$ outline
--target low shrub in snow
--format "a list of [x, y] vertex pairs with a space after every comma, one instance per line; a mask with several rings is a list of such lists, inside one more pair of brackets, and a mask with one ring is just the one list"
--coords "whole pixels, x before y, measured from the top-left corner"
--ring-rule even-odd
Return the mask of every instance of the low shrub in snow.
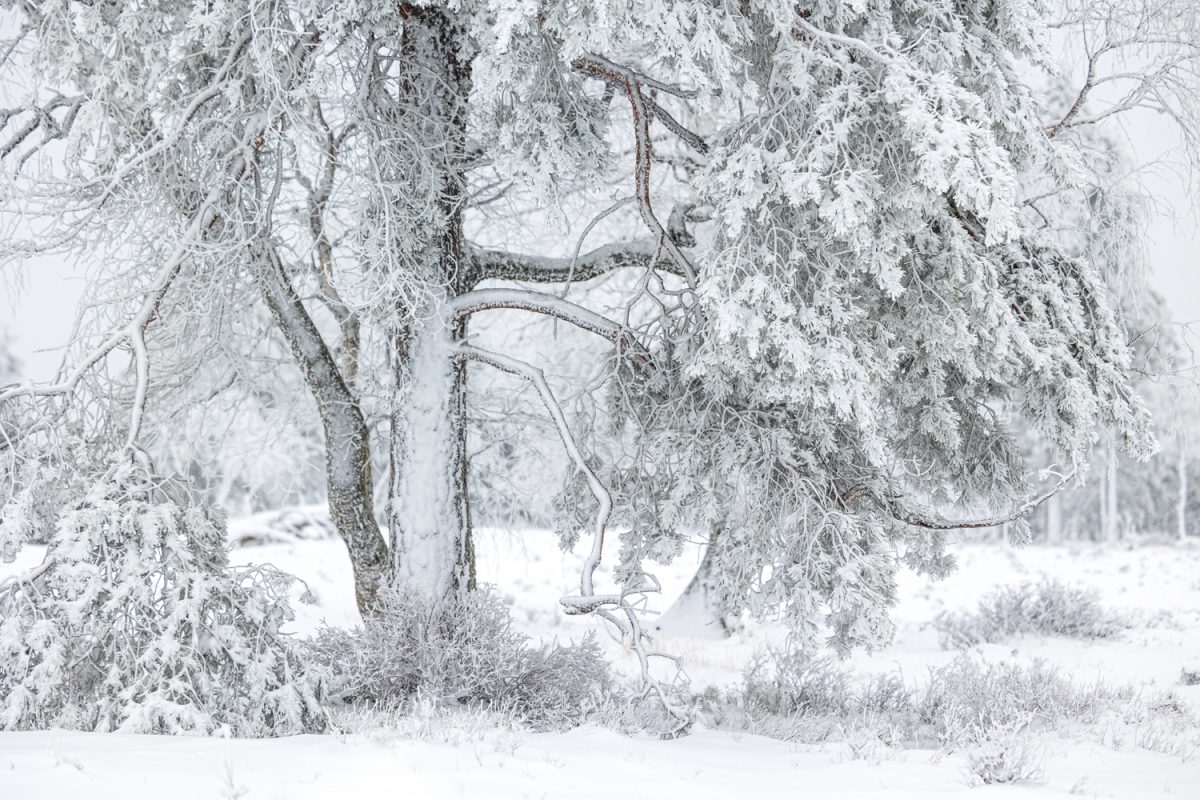
[[754, 658], [744, 674], [740, 685], [729, 691], [711, 690], [699, 699], [709, 725], [726, 729], [743, 730], [784, 740], [815, 743], [843, 737], [851, 730], [859, 738], [875, 738], [889, 746], [913, 738], [915, 726], [914, 694], [897, 675], [881, 674], [857, 682], [835, 659], [792, 648], [769, 648]]
[[709, 723], [719, 728], [743, 730], [792, 741], [815, 743], [843, 737], [847, 731], [873, 730], [884, 744], [940, 745], [954, 748], [982, 742], [1002, 731], [1051, 728], [1068, 721], [1094, 722], [1102, 712], [1116, 709], [1133, 698], [1132, 690], [1115, 690], [1099, 684], [1076, 684], [1040, 661], [1032, 664], [992, 663], [964, 655], [945, 666], [931, 671], [922, 689], [909, 688], [898, 674], [874, 675], [865, 681], [855, 680], [832, 659], [785, 649], [769, 650], [754, 661], [734, 691], [708, 691], [701, 703]]
[[466, 705], [510, 714], [538, 728], [563, 728], [580, 722], [607, 683], [607, 666], [592, 636], [575, 645], [532, 646], [526, 635], [512, 629], [509, 611], [495, 594], [487, 589], [470, 593], [461, 603], [429, 605], [393, 589], [381, 593], [379, 611], [354, 631], [326, 627], [308, 644], [313, 660], [328, 668], [333, 692], [346, 702], [393, 710], [423, 699], [443, 706]]
[[1200, 665], [1194, 665], [1190, 666], [1186, 666], [1181, 669], [1180, 684], [1187, 686], [1200, 685]]
[[174, 498], [175, 489], [137, 465], [116, 466], [80, 500], [61, 514], [46, 559], [38, 571], [0, 586], [0, 729], [70, 728], [141, 733], [225, 733], [248, 736], [287, 734], [322, 729], [326, 720], [317, 693], [319, 682], [306, 672], [280, 626], [292, 616], [284, 594], [289, 578], [271, 569], [231, 570], [227, 563], [224, 523], [205, 509]]
[[995, 731], [1012, 730], [1023, 727], [1051, 728], [1065, 721], [1092, 722], [1104, 711], [1131, 697], [1131, 690], [1113, 690], [1102, 684], [1076, 684], [1044, 662], [1036, 661], [1028, 665], [1003, 662], [991, 663], [963, 654], [949, 665], [931, 671], [928, 686], [916, 703], [919, 720], [944, 744], [953, 745], [983, 741]]
[[1041, 783], [1044, 779], [1042, 769], [1042, 754], [1035, 742], [1018, 731], [998, 730], [990, 733], [967, 753], [967, 763], [970, 781], [985, 784], [1016, 784]]
[[1037, 584], [1027, 583], [998, 589], [982, 599], [975, 613], [941, 613], [933, 621], [942, 645], [945, 649], [961, 649], [982, 643], [1002, 641], [1016, 635], [1029, 634], [1078, 638], [1106, 638], [1118, 632], [1124, 625], [1103, 607], [1094, 591], [1068, 586], [1057, 581], [1046, 580]]

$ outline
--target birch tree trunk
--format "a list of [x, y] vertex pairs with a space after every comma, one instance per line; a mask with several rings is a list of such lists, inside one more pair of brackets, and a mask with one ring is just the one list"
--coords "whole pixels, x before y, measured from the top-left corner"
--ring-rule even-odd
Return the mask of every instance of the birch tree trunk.
[[1187, 539], [1187, 519], [1186, 515], [1188, 495], [1187, 464], [1187, 450], [1185, 444], [1181, 439], [1179, 446], [1179, 455], [1177, 463], [1177, 471], [1179, 486], [1177, 512], [1177, 528], [1178, 538], [1181, 542]]
[[327, 492], [331, 517], [348, 550], [354, 575], [356, 600], [360, 613], [369, 614], [375, 607], [377, 594], [386, 579], [388, 564], [387, 549], [374, 515], [368, 430], [360, 408], [345, 383], [315, 324], [295, 292], [276, 253], [267, 246], [257, 260], [260, 264], [259, 283], [264, 299], [295, 358], [315, 399], [324, 430]]

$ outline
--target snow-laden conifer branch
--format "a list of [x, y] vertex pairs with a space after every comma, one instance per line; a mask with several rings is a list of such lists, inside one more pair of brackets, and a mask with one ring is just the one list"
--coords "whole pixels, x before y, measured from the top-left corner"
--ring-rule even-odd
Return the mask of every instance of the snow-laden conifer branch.
[[960, 519], [952, 519], [911, 508], [898, 498], [889, 498], [867, 487], [860, 487], [850, 493], [852, 495], [858, 493], [868, 498], [882, 510], [897, 521], [920, 528], [943, 531], [948, 530], [990, 528], [1012, 523], [1024, 518], [1062, 490], [1076, 474], [1074, 470], [1067, 474], [1058, 476], [1056, 484], [1039, 495], [1021, 503], [1008, 512], [988, 517]]

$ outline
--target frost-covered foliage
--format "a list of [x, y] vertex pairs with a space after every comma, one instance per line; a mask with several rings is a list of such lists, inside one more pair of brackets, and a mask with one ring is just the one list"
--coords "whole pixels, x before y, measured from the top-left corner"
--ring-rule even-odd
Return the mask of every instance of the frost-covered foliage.
[[401, 709], [415, 702], [432, 702], [439, 705], [480, 707], [513, 716], [539, 728], [564, 728], [576, 725], [596, 706], [607, 683], [607, 665], [591, 634], [577, 644], [532, 645], [527, 636], [513, 629], [509, 610], [492, 590], [483, 589], [467, 594], [460, 603], [432, 606], [420, 598], [393, 589], [382, 593], [379, 610], [354, 631], [325, 627], [306, 649], [314, 660], [329, 668], [331, 691], [354, 705], [380, 709]]
[[975, 612], [943, 612], [936, 617], [933, 623], [943, 647], [949, 649], [971, 647], [981, 643], [1000, 642], [1014, 636], [1025, 635], [1057, 636], [1090, 639], [1112, 637], [1124, 627], [1121, 618], [1101, 605], [1098, 592], [1070, 586], [1054, 580], [1044, 580], [1037, 584], [1027, 583], [999, 588], [981, 599]]
[[933, 669], [916, 685], [906, 682], [899, 673], [882, 673], [859, 679], [835, 661], [791, 648], [761, 653], [746, 672], [740, 685], [726, 692], [708, 692], [701, 701], [707, 720], [716, 727], [748, 731], [787, 740], [815, 743], [843, 738], [851, 731], [867, 728], [894, 745], [967, 747], [1010, 736], [1017, 732], [1052, 729], [1068, 723], [1095, 724], [1107, 714], [1138, 714], [1158, 720], [1166, 719], [1154, 703], [1137, 698], [1133, 689], [1076, 682], [1044, 663], [990, 663], [964, 654], [944, 667]]
[[[1044, 487], [1012, 432], [1029, 425], [1052, 450], [1063, 475], [1084, 471], [1093, 439], [1110, 432], [1137, 458], [1154, 448], [1145, 413], [1129, 382], [1130, 356], [1092, 234], [1109, 231], [1123, 244], [1140, 234], [1106, 178], [1102, 197], [1087, 189], [1117, 171], [1082, 156], [1084, 132], [1114, 115], [1090, 115], [1087, 85], [1072, 100], [1048, 55], [1050, 8], [1033, 0], [967, 3], [896, 0], [698, 4], [689, 0], [369, 3], [316, 0], [246, 4], [155, 2], [10, 5], [21, 38], [9, 60], [32, 76], [28, 100], [2, 118], [12, 146], [1, 150], [13, 205], [34, 218], [46, 241], [7, 241], [10, 255], [75, 248], [100, 274], [61, 384], [4, 394], [31, 416], [25, 447], [38, 447], [65, 419], [85, 422], [89, 436], [166, 451], [171, 423], [200, 428], [197, 447], [210, 452], [238, 426], [209, 429], [205, 413], [175, 413], [229, 391], [248, 399], [227, 409], [269, 419], [283, 392], [254, 392], [254, 382], [302, 378], [323, 428], [330, 513], [351, 553], [360, 608], [369, 613], [389, 574], [434, 600], [470, 590], [471, 491], [493, 491], [517, 435], [468, 436], [498, 414], [489, 390], [466, 391], [468, 369], [497, 369], [533, 389], [503, 419], [538, 413], [574, 463], [557, 503], [565, 546], [588, 534], [597, 545], [569, 609], [602, 612], [646, 655], [633, 603], [653, 587], [652, 562], [673, 558], [692, 532], [717, 530], [710, 593], [725, 614], [785, 615], [808, 644], [828, 632], [839, 648], [885, 643], [901, 565], [939, 574], [951, 567], [942, 532], [959, 522], [1020, 521]], [[547, 380], [536, 355], [486, 350], [472, 334], [496, 310], [551, 318], [595, 338], [595, 347], [563, 357], [581, 367], [572, 387]], [[1200, 55], [1184, 39], [1144, 72], [1142, 95], [1186, 118]], [[620, 541], [617, 587], [593, 586], [595, 563]], [[472, 488], [468, 442], [479, 442], [498, 466]], [[1156, 36], [1184, 0], [1162, 0], [1141, 36]], [[128, 377], [96, 369], [125, 348], [134, 356]], [[255, 369], [285, 349], [295, 369]], [[1194, 13], [1171, 23], [1192, 34], [1200, 30]], [[497, 502], [487, 515], [521, 517]]]
[[282, 735], [322, 729], [325, 719], [319, 700], [320, 682], [303, 666], [292, 643], [279, 630], [292, 616], [285, 597], [289, 578], [267, 567], [234, 572], [227, 563], [224, 521], [206, 509], [174, 498], [175, 488], [137, 466], [116, 466], [81, 499], [63, 511], [43, 565], [0, 586], [0, 727], [11, 730], [54, 727], [139, 733], [223, 733], [244, 736]]
[[1077, 683], [1042, 661], [1035, 661], [1028, 665], [1003, 662], [989, 663], [963, 654], [946, 667], [930, 671], [928, 688], [919, 702], [919, 717], [932, 727], [941, 742], [954, 745], [981, 741], [994, 732], [1009, 731], [1024, 727], [1050, 728], [1067, 721], [1091, 722], [1133, 697], [1131, 689], [1109, 687], [1100, 683]]

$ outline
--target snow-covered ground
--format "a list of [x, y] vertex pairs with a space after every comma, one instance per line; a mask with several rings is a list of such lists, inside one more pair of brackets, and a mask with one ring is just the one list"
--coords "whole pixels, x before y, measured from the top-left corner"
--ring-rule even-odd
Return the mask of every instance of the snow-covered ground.
[[[1045, 781], [1036, 785], [972, 785], [963, 753], [874, 747], [865, 752], [839, 743], [805, 747], [763, 737], [701, 729], [673, 742], [630, 737], [592, 726], [563, 734], [433, 724], [371, 734], [306, 736], [277, 740], [221, 740], [49, 732], [0, 734], [0, 798], [246, 798], [623, 798], [802, 796], [812, 798], [1030, 798], [1073, 796], [1108, 798], [1200, 798], [1200, 749], [1169, 756], [1140, 747], [1136, 737], [1086, 727], [1071, 735], [1045, 734], [1037, 739]], [[898, 670], [914, 684], [957, 655], [941, 649], [930, 621], [940, 610], [968, 610], [992, 588], [1050, 577], [1100, 590], [1104, 604], [1132, 624], [1110, 641], [1027, 638], [978, 648], [988, 660], [1045, 658], [1079, 681], [1134, 685], [1149, 691], [1170, 691], [1200, 713], [1200, 686], [1178, 686], [1182, 667], [1200, 665], [1200, 547], [1095, 548], [1085, 546], [1025, 549], [963, 543], [955, 547], [961, 569], [939, 583], [909, 574], [902, 581], [896, 642], [883, 652], [854, 655], [849, 666], [860, 674]], [[538, 637], [573, 638], [595, 627], [595, 621], [564, 616], [556, 598], [575, 591], [581, 555], [560, 553], [547, 532], [484, 531], [479, 534], [480, 574], [511, 604], [518, 627]], [[335, 626], [355, 623], [348, 559], [337, 540], [298, 540], [235, 550], [237, 562], [271, 563], [302, 578], [315, 602], [297, 604], [296, 633], [311, 633], [323, 620]], [[730, 640], [666, 638], [663, 649], [683, 655], [694, 686], [733, 684], [754, 651], [783, 637], [783, 628], [754, 624]], [[695, 566], [695, 554], [663, 571], [664, 608]], [[28, 548], [2, 572], [24, 569], [41, 558], [38, 548]], [[632, 670], [632, 659], [611, 644], [608, 654], [618, 669]]]

